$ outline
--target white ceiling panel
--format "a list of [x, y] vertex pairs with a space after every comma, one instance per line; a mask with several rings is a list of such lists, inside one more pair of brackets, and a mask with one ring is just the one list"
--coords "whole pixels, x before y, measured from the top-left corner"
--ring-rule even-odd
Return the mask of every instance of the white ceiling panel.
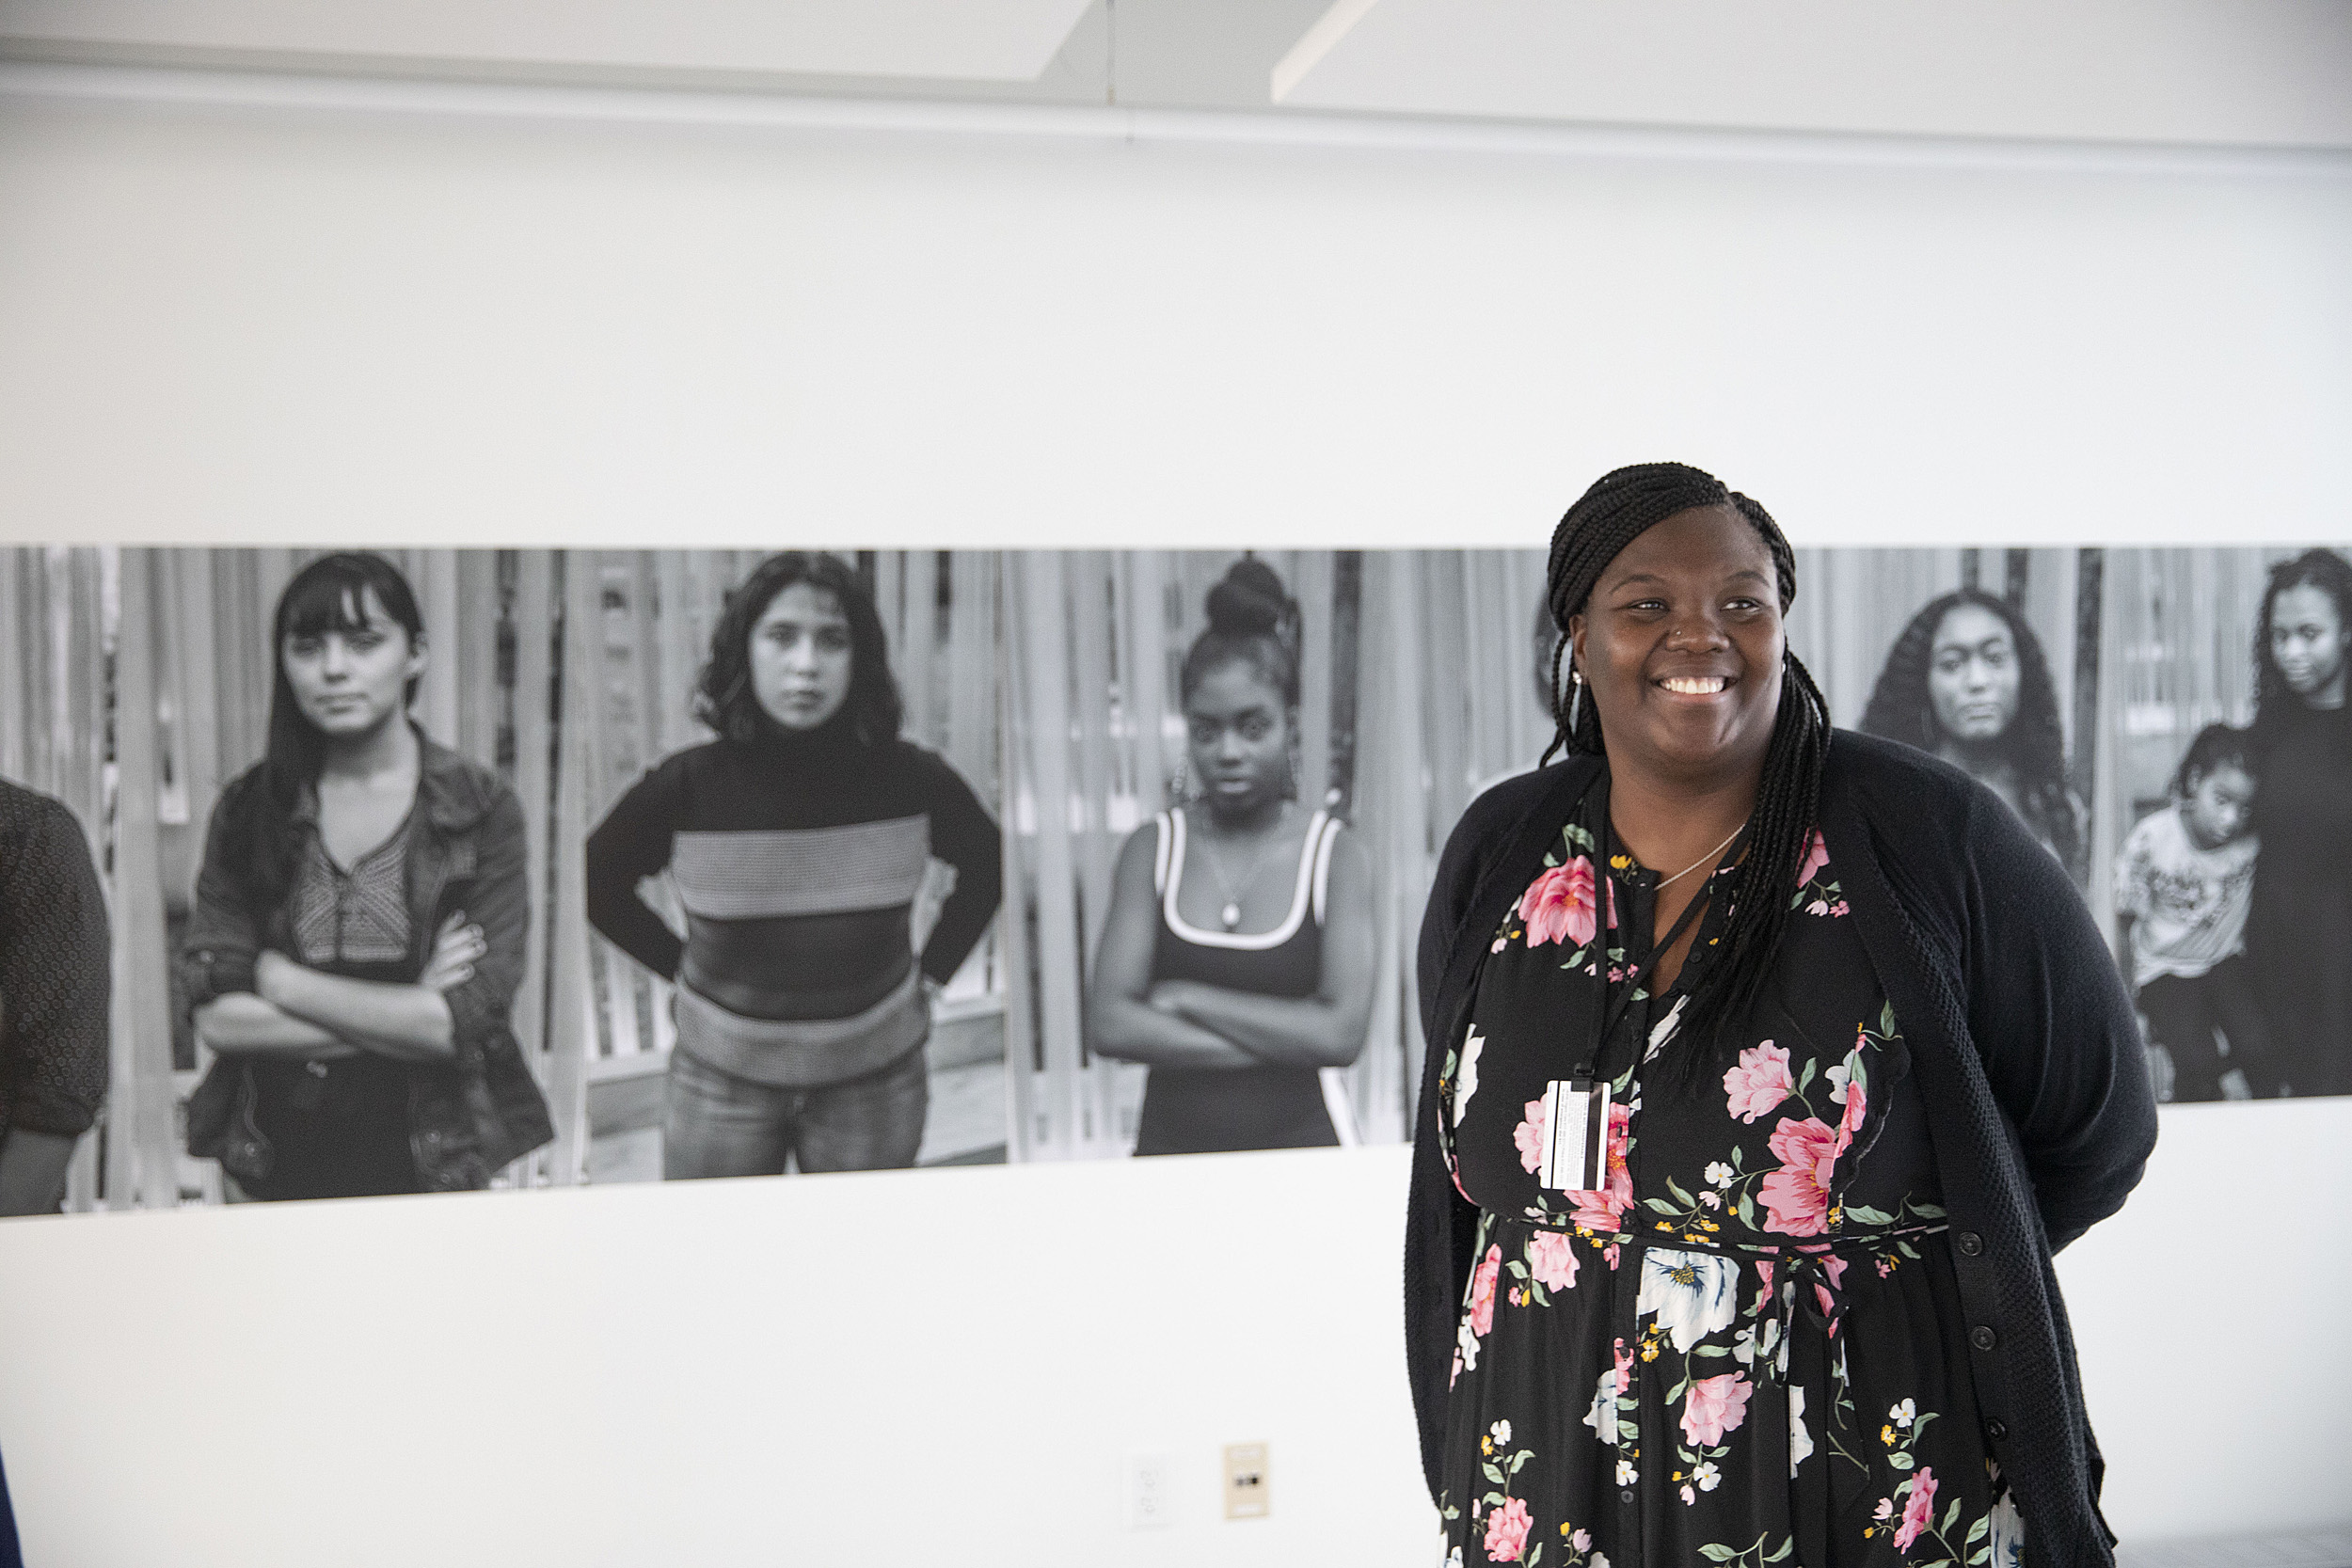
[[1291, 106], [1391, 113], [1818, 131], [2344, 148], [2352, 145], [2352, 0], [1337, 0], [1331, 20], [1361, 14], [1300, 73], [1280, 100]]
[[1026, 82], [1044, 70], [1089, 6], [1089, 0], [373, 0], [362, 6], [297, 0], [0, 0], [0, 40], [230, 53], [260, 52], [522, 65], [565, 65]]

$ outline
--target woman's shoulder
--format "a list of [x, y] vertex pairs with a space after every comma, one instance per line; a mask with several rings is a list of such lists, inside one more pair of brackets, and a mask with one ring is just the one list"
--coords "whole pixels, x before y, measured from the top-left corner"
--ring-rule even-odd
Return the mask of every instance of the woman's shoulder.
[[428, 737], [423, 737], [420, 783], [423, 805], [435, 826], [448, 832], [463, 832], [483, 826], [504, 807], [519, 817], [519, 799], [495, 769]]

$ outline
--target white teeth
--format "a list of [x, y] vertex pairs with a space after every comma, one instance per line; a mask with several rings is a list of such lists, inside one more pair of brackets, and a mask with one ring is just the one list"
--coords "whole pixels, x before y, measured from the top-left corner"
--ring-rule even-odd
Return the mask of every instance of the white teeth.
[[1666, 679], [1661, 683], [1668, 689], [1680, 694], [1698, 695], [1709, 695], [1719, 693], [1726, 689], [1727, 681], [1722, 677], [1696, 678], [1692, 677], [1677, 677]]

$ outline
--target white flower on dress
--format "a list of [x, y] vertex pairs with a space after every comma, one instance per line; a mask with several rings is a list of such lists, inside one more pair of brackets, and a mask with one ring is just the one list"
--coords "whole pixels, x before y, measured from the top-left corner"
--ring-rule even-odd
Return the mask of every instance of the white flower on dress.
[[1736, 1178], [1732, 1166], [1719, 1160], [1708, 1164], [1704, 1171], [1705, 1180], [1711, 1185], [1720, 1190], [1727, 1189]]
[[1722, 1477], [1718, 1467], [1710, 1461], [1703, 1461], [1692, 1470], [1692, 1479], [1700, 1491], [1711, 1492], [1720, 1484]]
[[1996, 1500], [1989, 1515], [1990, 1568], [2024, 1568], [2025, 1526], [2011, 1495], [2005, 1490]]
[[1587, 1568], [1610, 1568], [1610, 1561], [1604, 1553], [1595, 1552], [1589, 1557]]
[[1842, 1105], [1846, 1102], [1851, 1069], [1851, 1063], [1831, 1067], [1825, 1075], [1832, 1086], [1829, 1097], [1834, 1103]]
[[1789, 1475], [1792, 1480], [1797, 1477], [1799, 1465], [1814, 1452], [1814, 1445], [1803, 1418], [1805, 1405], [1805, 1390], [1802, 1385], [1789, 1387], [1788, 1403], [1789, 1429]]
[[1618, 1441], [1618, 1420], [1617, 1412], [1618, 1374], [1613, 1366], [1600, 1374], [1594, 1399], [1582, 1422], [1594, 1431], [1597, 1441], [1613, 1447]]
[[1490, 1433], [1498, 1447], [1507, 1447], [1511, 1441], [1512, 1428], [1508, 1419], [1498, 1419], [1490, 1429]]
[[1678, 1026], [1680, 1014], [1690, 995], [1686, 993], [1677, 999], [1666, 1016], [1659, 1021], [1652, 1028], [1644, 1058], [1645, 1062], [1656, 1057], [1673, 1037]]
[[1708, 1335], [1729, 1325], [1734, 1320], [1739, 1266], [1730, 1259], [1707, 1254], [1653, 1248], [1645, 1249], [1636, 1306], [1637, 1316], [1655, 1311], [1659, 1325], [1666, 1330], [1677, 1352], [1686, 1354]]
[[1478, 1059], [1486, 1039], [1473, 1026], [1469, 1033], [1455, 1072], [1453, 1116], [1454, 1126], [1459, 1127], [1478, 1085]]
[[1617, 1466], [1617, 1484], [1621, 1487], [1629, 1487], [1638, 1483], [1639, 1472], [1630, 1461], [1620, 1457]]
[[1916, 1418], [1915, 1400], [1906, 1398], [1889, 1409], [1889, 1419], [1898, 1429], [1907, 1431], [1912, 1427]]

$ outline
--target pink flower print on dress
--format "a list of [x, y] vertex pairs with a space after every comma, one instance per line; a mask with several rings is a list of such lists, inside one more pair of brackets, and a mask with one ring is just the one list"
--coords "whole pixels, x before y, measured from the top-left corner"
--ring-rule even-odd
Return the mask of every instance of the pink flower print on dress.
[[1528, 1264], [1532, 1277], [1548, 1291], [1565, 1291], [1574, 1287], [1579, 1268], [1571, 1237], [1565, 1233], [1550, 1230], [1537, 1230], [1531, 1240], [1528, 1252]]
[[1523, 1102], [1524, 1117], [1514, 1131], [1514, 1140], [1524, 1170], [1534, 1173], [1541, 1166], [1547, 1129], [1547, 1118], [1544, 1101], [1539, 1099]]
[[1723, 1083], [1727, 1095], [1728, 1114], [1750, 1125], [1786, 1101], [1794, 1086], [1788, 1051], [1768, 1040], [1740, 1053], [1737, 1065], [1724, 1074]]
[[1821, 1258], [1821, 1266], [1829, 1280], [1829, 1285], [1825, 1287], [1818, 1283], [1814, 1287], [1818, 1302], [1824, 1317], [1829, 1323], [1828, 1332], [1834, 1335], [1842, 1320], [1834, 1292], [1842, 1287], [1842, 1281], [1850, 1260], [1833, 1253]]
[[1530, 948], [1551, 942], [1581, 947], [1590, 943], [1596, 932], [1596, 878], [1591, 861], [1581, 855], [1562, 865], [1548, 870], [1528, 886], [1518, 907]]
[[1498, 1243], [1490, 1246], [1475, 1272], [1471, 1283], [1469, 1323], [1473, 1335], [1482, 1338], [1491, 1332], [1496, 1291], [1501, 1265], [1501, 1251]]
[[1691, 1382], [1679, 1423], [1686, 1442], [1696, 1448], [1720, 1445], [1725, 1433], [1742, 1425], [1752, 1387], [1743, 1374], [1735, 1371]]
[[[1630, 1108], [1622, 1102], [1613, 1102], [1610, 1108], [1610, 1132], [1606, 1162], [1605, 1187], [1599, 1191], [1573, 1193], [1576, 1207], [1572, 1218], [1574, 1224], [1588, 1230], [1613, 1232], [1622, 1228], [1621, 1217], [1633, 1204], [1633, 1195], [1628, 1164]], [[1613, 1257], [1609, 1264], [1613, 1270], [1617, 1266]]]
[[1937, 1485], [1931, 1467], [1921, 1466], [1916, 1475], [1903, 1511], [1902, 1519], [1895, 1536], [1895, 1545], [1899, 1551], [1907, 1551], [1917, 1538], [1931, 1524]]
[[1862, 1084], [1850, 1083], [1847, 1087], [1846, 1100], [1838, 1129], [1838, 1148], [1840, 1152], [1851, 1145], [1854, 1136], [1862, 1125], [1867, 1110], [1867, 1089]]
[[1849, 1139], [1812, 1117], [1801, 1121], [1785, 1117], [1767, 1140], [1772, 1154], [1783, 1161], [1783, 1169], [1766, 1174], [1759, 1190], [1768, 1213], [1765, 1230], [1804, 1236], [1820, 1234], [1826, 1227], [1832, 1175], [1837, 1158]]
[[1810, 882], [1828, 864], [1828, 852], [1824, 839], [1818, 828], [1812, 831], [1806, 842], [1804, 859], [1797, 879], [1797, 884], [1801, 887]]
[[1532, 1525], [1531, 1513], [1523, 1500], [1514, 1497], [1508, 1499], [1489, 1515], [1484, 1539], [1484, 1546], [1489, 1560], [1499, 1562], [1517, 1562], [1519, 1559]]

